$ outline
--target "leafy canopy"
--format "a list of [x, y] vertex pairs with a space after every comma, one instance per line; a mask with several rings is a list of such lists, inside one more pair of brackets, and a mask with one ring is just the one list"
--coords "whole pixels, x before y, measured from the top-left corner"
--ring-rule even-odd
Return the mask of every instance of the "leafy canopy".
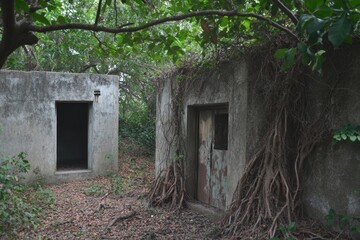
[[[182, 1], [168, 0], [164, 1], [154, 0], [101, 0], [97, 1], [49, 0], [15, 0], [15, 14], [9, 17], [5, 11], [10, 9], [8, 1], [3, 1], [1, 5], [3, 20], [3, 26], [2, 43], [6, 43], [7, 28], [18, 26], [9, 20], [12, 16], [24, 32], [32, 33], [51, 33], [55, 31], [79, 29], [89, 31], [80, 35], [75, 44], [64, 48], [73, 55], [84, 52], [87, 56], [98, 54], [97, 59], [135, 58], [140, 55], [145, 57], [148, 61], [167, 65], [169, 61], [177, 63], [181, 61], [186, 54], [192, 51], [199, 52], [207, 48], [217, 48], [220, 44], [226, 47], [233, 46], [242, 46], [263, 41], [263, 32], [277, 33], [281, 31], [287, 34], [294, 40], [294, 46], [289, 49], [281, 49], [276, 53], [276, 57], [284, 60], [284, 70], [291, 67], [297, 56], [301, 56], [304, 63], [319, 71], [324, 60], [325, 53], [322, 46], [329, 41], [335, 49], [344, 43], [350, 43], [353, 36], [359, 34], [360, 10], [360, 0], [242, 0], [186, 0]], [[66, 43], [66, 35], [74, 33], [65, 32], [63, 40], [55, 46], [63, 47]], [[28, 43], [24, 40], [11, 48], [11, 52]], [[75, 49], [70, 50], [71, 46], [79, 45], [79, 51]], [[48, 47], [44, 42], [42, 50]], [[29, 43], [38, 42], [33, 39]]]

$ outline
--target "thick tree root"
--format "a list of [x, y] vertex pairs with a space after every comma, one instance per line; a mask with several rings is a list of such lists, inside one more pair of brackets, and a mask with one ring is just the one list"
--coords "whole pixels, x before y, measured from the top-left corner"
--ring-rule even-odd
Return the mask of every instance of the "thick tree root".
[[158, 175], [153, 184], [148, 197], [150, 206], [168, 206], [172, 209], [177, 210], [183, 206], [185, 198], [185, 185], [183, 176], [183, 172], [181, 162], [175, 162], [162, 172]]
[[[305, 160], [311, 153], [315, 147], [325, 137], [326, 129], [324, 118], [325, 114], [321, 114], [317, 120], [309, 121], [306, 109], [306, 84], [296, 80], [292, 72], [286, 75], [278, 76], [273, 83], [275, 87], [268, 100], [272, 105], [270, 118], [271, 120], [263, 139], [263, 143], [248, 161], [247, 166], [234, 194], [233, 201], [223, 220], [225, 231], [228, 235], [245, 237], [256, 236], [261, 239], [275, 237], [281, 223], [285, 226], [292, 222], [300, 221], [301, 207], [300, 203], [301, 187], [301, 174]], [[310, 232], [307, 233], [307, 237], [318, 236]], [[297, 238], [293, 233], [287, 233], [290, 237]], [[292, 69], [298, 73], [298, 69]]]

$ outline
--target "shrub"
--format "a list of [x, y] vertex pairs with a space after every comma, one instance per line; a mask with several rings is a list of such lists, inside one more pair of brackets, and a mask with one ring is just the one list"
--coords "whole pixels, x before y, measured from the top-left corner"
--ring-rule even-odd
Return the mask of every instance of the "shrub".
[[6, 157], [0, 164], [0, 232], [8, 231], [20, 225], [27, 227], [35, 227], [37, 223], [36, 213], [38, 209], [34, 209], [31, 205], [27, 204], [24, 195], [25, 186], [23, 182], [22, 175], [30, 170], [30, 163], [25, 159], [26, 155], [22, 152], [18, 156]]
[[7, 157], [0, 162], [0, 236], [3, 234], [12, 235], [15, 229], [22, 227], [25, 228], [35, 229], [37, 226], [40, 214], [48, 207], [54, 207], [53, 203], [55, 198], [50, 190], [39, 187], [34, 193], [30, 195], [26, 193], [26, 186], [24, 182], [24, 174], [30, 171], [30, 166], [25, 153], [22, 152], [16, 156]]
[[141, 145], [153, 148], [155, 147], [155, 117], [146, 105], [138, 103], [132, 103], [131, 106], [126, 107], [130, 110], [122, 112], [120, 115], [119, 132], [120, 138], [131, 140], [131, 141]]

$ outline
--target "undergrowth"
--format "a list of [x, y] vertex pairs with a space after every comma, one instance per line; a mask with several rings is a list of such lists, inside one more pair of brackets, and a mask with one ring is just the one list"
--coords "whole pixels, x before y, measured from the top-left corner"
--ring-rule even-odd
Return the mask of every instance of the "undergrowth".
[[151, 112], [146, 104], [137, 103], [132, 103], [131, 110], [124, 112], [120, 115], [119, 127], [119, 131], [120, 141], [124, 140], [140, 146], [155, 149], [155, 116]]
[[44, 189], [40, 186], [39, 186], [29, 195], [30, 189], [24, 182], [24, 174], [28, 172], [31, 168], [25, 153], [22, 152], [16, 156], [9, 156], [2, 160], [0, 164], [0, 236], [16, 237], [15, 229], [23, 228], [34, 229], [38, 226], [39, 219], [46, 209], [51, 208], [56, 208], [53, 204], [55, 198], [50, 190]]

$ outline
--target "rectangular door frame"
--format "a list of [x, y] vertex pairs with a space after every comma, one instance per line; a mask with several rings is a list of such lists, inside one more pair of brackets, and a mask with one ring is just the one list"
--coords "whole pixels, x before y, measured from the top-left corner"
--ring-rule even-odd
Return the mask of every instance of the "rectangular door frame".
[[193, 200], [197, 200], [198, 176], [198, 166], [199, 158], [198, 160], [199, 137], [199, 112], [203, 110], [225, 110], [229, 115], [229, 103], [221, 103], [219, 104], [193, 105], [189, 105], [187, 108], [187, 117], [186, 155], [185, 164], [184, 162], [185, 170], [186, 188], [189, 195]]

